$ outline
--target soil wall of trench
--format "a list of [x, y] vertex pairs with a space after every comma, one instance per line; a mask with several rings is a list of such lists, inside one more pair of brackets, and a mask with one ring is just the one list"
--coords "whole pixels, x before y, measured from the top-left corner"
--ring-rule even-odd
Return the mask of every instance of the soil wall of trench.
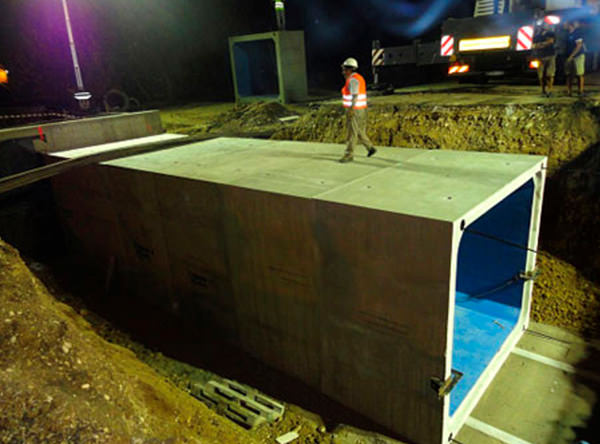
[[[539, 259], [542, 274], [536, 286], [534, 297], [533, 319], [574, 329], [597, 337], [600, 324], [600, 292], [597, 285], [600, 281], [600, 107], [596, 104], [578, 102], [564, 105], [431, 106], [397, 105], [370, 107], [368, 135], [375, 145], [382, 146], [485, 151], [490, 152], [546, 155], [548, 159], [548, 178], [544, 203], [540, 248], [549, 254]], [[276, 132], [273, 138], [278, 139], [341, 143], [345, 141], [346, 129], [343, 109], [333, 105], [324, 105], [307, 112], [295, 123]]]

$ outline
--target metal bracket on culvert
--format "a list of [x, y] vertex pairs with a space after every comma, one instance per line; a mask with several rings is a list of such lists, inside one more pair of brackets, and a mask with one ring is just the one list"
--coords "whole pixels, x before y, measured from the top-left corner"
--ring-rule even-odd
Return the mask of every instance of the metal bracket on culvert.
[[284, 415], [285, 408], [282, 404], [256, 390], [229, 380], [218, 381], [212, 380], [205, 383], [191, 383], [190, 388], [191, 394], [221, 414], [247, 429], [251, 429], [265, 422], [275, 422]]
[[541, 271], [537, 268], [533, 270], [528, 272], [522, 272], [519, 274], [519, 278], [524, 281], [535, 281], [540, 276], [541, 272]]
[[463, 376], [463, 373], [453, 369], [451, 371], [451, 375], [448, 379], [444, 381], [437, 377], [432, 377], [430, 381], [432, 389], [437, 392], [439, 400], [440, 399], [448, 395], [457, 384]]

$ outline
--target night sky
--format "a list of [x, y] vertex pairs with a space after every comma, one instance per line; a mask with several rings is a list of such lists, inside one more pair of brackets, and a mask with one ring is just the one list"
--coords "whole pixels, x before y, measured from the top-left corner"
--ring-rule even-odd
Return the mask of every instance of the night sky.
[[[272, 0], [68, 0], [86, 88], [99, 98], [110, 88], [119, 88], [147, 105], [231, 99], [232, 89], [227, 40], [228, 36], [268, 31], [275, 28]], [[340, 61], [349, 56], [356, 56], [367, 73], [372, 39], [380, 39], [384, 45], [399, 45], [416, 38], [431, 40], [439, 38], [439, 25], [446, 16], [463, 17], [472, 14], [473, 2], [456, 0], [356, 0], [336, 1], [314, 0], [286, 0], [288, 29], [305, 29], [310, 87], [337, 88]], [[0, 61], [11, 73], [10, 91], [0, 91], [0, 100], [5, 103], [35, 104], [59, 107], [70, 103], [75, 84], [60, 0], [2, 0], [0, 7]]]

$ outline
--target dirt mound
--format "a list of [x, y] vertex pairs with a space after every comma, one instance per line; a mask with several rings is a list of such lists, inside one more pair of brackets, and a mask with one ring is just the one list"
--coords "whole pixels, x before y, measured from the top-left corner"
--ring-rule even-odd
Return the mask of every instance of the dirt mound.
[[231, 110], [216, 116], [214, 120], [210, 125], [209, 130], [238, 130], [242, 129], [247, 130], [261, 129], [275, 125], [281, 125], [280, 118], [290, 116], [295, 114], [284, 106], [276, 102], [260, 102], [252, 104], [237, 105]]
[[0, 442], [81, 442], [116, 443], [147, 442], [250, 443], [255, 442], [246, 432], [212, 412], [206, 407], [164, 380], [127, 350], [106, 342], [94, 333], [87, 322], [69, 307], [56, 301], [29, 271], [14, 249], [0, 240]]
[[194, 135], [205, 133], [214, 120], [216, 116], [227, 112], [234, 108], [234, 104], [228, 103], [209, 103], [207, 104], [186, 106], [161, 110], [161, 118], [165, 132]]
[[572, 265], [551, 256], [542, 254], [538, 256], [538, 266], [541, 273], [535, 283], [532, 310], [532, 320], [570, 329], [591, 337], [600, 337], [600, 287], [585, 279]]
[[[467, 150], [545, 155], [549, 157], [549, 170], [553, 171], [576, 157], [586, 149], [600, 140], [600, 125], [593, 109], [586, 106], [540, 106], [536, 105], [522, 106], [417, 106], [413, 105], [391, 106], [370, 106], [368, 135], [376, 145], [418, 148]], [[341, 143], [345, 140], [345, 124], [341, 106], [325, 105], [304, 115], [294, 124], [281, 128], [272, 138], [280, 139]]]

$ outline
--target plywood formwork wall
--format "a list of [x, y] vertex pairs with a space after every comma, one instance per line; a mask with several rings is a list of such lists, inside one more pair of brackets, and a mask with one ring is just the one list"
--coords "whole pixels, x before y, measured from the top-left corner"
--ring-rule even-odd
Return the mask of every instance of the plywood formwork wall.
[[322, 322], [322, 387], [324, 392], [346, 405], [361, 405], [361, 412], [394, 430], [402, 430], [403, 435], [422, 443], [442, 433], [443, 404], [437, 398], [424, 375], [445, 375], [445, 358], [441, 352], [445, 347], [448, 295], [450, 291], [450, 253], [439, 248], [452, 240], [452, 225], [413, 217], [376, 211], [364, 211], [359, 208], [330, 203], [318, 203], [317, 235], [320, 247], [323, 301]]
[[315, 215], [313, 201], [306, 199], [225, 186], [222, 193], [227, 244], [224, 249], [228, 252], [241, 344], [261, 359], [294, 376], [298, 377], [314, 387], [319, 387], [320, 369], [320, 304], [318, 293], [316, 247], [312, 233]]
[[223, 221], [223, 208], [220, 189], [218, 185], [210, 183], [156, 175], [153, 179], [159, 201], [160, 219], [170, 265], [173, 304], [176, 310], [186, 314], [188, 324], [211, 323], [223, 334], [230, 339], [238, 339], [238, 326], [236, 319], [229, 259], [225, 245], [226, 236]]
[[[259, 359], [299, 379], [416, 443], [439, 444], [448, 439], [448, 398], [439, 398], [431, 386], [432, 376], [443, 380], [450, 376], [449, 353], [451, 349], [456, 258], [460, 218], [454, 218], [480, 199], [468, 186], [478, 180], [471, 171], [463, 202], [448, 200], [451, 171], [441, 165], [433, 166], [428, 151], [398, 150], [371, 164], [359, 162], [349, 168], [333, 163], [340, 146], [226, 139], [205, 144], [200, 151], [188, 147], [111, 162], [64, 175], [54, 182], [55, 195], [69, 233], [97, 264], [106, 264], [114, 257], [127, 286], [146, 300], [180, 312], [188, 323], [210, 323]], [[511, 188], [500, 178], [531, 174], [542, 165], [543, 159], [524, 159], [517, 167], [504, 165], [501, 172], [481, 179], [489, 193], [511, 193]], [[411, 204], [411, 195], [397, 196], [401, 177], [409, 176], [406, 188], [417, 188], [442, 171], [447, 182], [438, 187], [429, 185], [419, 201]], [[487, 156], [478, 160], [485, 166], [493, 165]], [[292, 175], [290, 163], [302, 166]], [[375, 193], [369, 204], [360, 202]], [[412, 208], [405, 215], [397, 208]]]

